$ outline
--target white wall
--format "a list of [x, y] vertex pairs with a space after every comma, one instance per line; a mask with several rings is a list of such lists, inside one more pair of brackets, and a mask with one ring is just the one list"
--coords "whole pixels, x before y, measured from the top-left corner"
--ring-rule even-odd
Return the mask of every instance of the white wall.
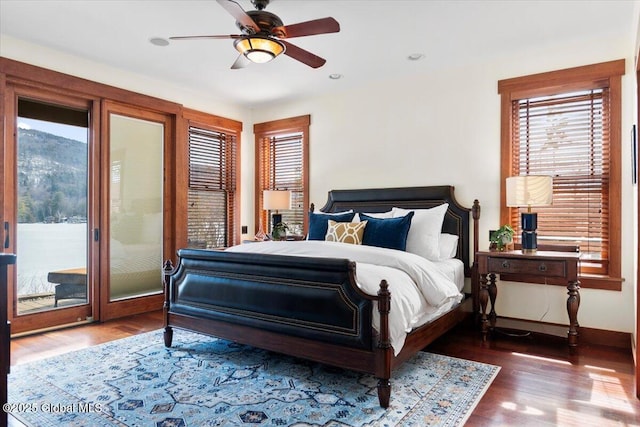
[[[534, 52], [522, 52], [517, 56], [457, 69], [447, 69], [398, 81], [387, 81], [350, 91], [262, 108], [253, 112], [254, 123], [311, 113], [310, 142], [310, 199], [320, 207], [325, 203], [327, 191], [332, 189], [451, 184], [455, 186], [459, 203], [470, 207], [474, 199], [479, 199], [482, 207], [480, 248], [486, 250], [488, 231], [499, 226], [500, 152], [500, 98], [497, 92], [497, 80], [626, 58], [628, 72], [623, 78], [622, 164], [623, 172], [622, 183], [623, 275], [626, 279], [620, 292], [582, 289], [579, 316], [580, 326], [617, 331], [632, 332], [634, 328], [633, 239], [632, 205], [633, 201], [630, 173], [630, 145], [627, 138], [633, 119], [634, 79], [633, 40], [584, 40], [568, 44], [554, 44]], [[501, 315], [557, 323], [566, 323], [566, 289], [562, 287], [515, 283], [498, 284], [497, 312]], [[248, 168], [251, 163], [242, 162]]]

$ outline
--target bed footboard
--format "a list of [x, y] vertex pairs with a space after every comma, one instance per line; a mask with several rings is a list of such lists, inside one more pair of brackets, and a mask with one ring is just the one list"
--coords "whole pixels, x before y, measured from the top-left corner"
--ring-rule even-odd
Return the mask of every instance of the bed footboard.
[[[382, 281], [377, 297], [361, 292], [355, 283], [355, 263], [342, 259], [323, 259], [293, 256], [238, 253], [181, 248], [178, 252], [178, 263], [174, 268], [169, 260], [165, 265], [165, 325], [164, 340], [167, 347], [172, 345], [173, 327], [199, 332], [245, 344], [375, 375], [379, 379], [378, 392], [380, 405], [385, 408], [389, 406], [392, 351], [389, 339], [388, 318], [391, 298], [386, 281]], [[372, 324], [372, 308], [376, 300], [380, 317], [380, 334], [374, 334]]]
[[371, 351], [374, 346], [372, 327], [372, 305], [376, 297], [368, 296], [358, 290], [354, 279], [355, 263], [341, 259], [325, 259], [257, 254], [231, 253], [193, 249], [183, 249], [178, 252], [179, 261], [175, 268], [168, 267], [165, 278], [165, 294], [166, 326], [171, 326], [171, 316], [180, 315], [244, 326], [296, 337]]
[[[383, 407], [388, 408], [391, 388], [390, 381], [393, 352], [389, 341], [388, 318], [391, 297], [386, 281], [382, 281], [377, 297], [361, 292], [355, 281], [355, 263], [342, 259], [323, 259], [293, 256], [238, 253], [181, 248], [178, 252], [178, 263], [174, 268], [169, 260], [165, 265], [165, 325], [164, 340], [167, 347], [171, 347], [174, 327], [207, 334], [225, 339], [374, 375], [379, 379], [378, 388], [379, 403]], [[380, 334], [374, 334], [372, 324], [372, 308], [377, 300], [380, 317]]]

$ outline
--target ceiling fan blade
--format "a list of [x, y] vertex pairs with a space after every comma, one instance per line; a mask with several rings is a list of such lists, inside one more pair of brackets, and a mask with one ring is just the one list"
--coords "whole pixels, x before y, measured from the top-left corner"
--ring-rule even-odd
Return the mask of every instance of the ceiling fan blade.
[[259, 32], [260, 30], [259, 26], [255, 22], [242, 8], [239, 4], [232, 0], [217, 0], [218, 3], [228, 12], [244, 27], [250, 29], [255, 33]]
[[242, 54], [241, 53], [233, 64], [232, 63], [231, 69], [239, 69], [244, 68], [249, 65], [251, 61], [248, 59]]
[[237, 39], [243, 37], [242, 35], [196, 35], [194, 36], [177, 36], [169, 37], [170, 40], [186, 40], [207, 39]]
[[313, 35], [340, 32], [340, 25], [334, 18], [328, 17], [299, 23], [295, 24], [276, 27], [272, 29], [272, 33], [280, 38], [289, 38]]
[[326, 60], [308, 51], [298, 47], [294, 45], [283, 40], [279, 41], [284, 44], [286, 48], [284, 54], [305, 64], [313, 68], [318, 68], [322, 66], [326, 63]]

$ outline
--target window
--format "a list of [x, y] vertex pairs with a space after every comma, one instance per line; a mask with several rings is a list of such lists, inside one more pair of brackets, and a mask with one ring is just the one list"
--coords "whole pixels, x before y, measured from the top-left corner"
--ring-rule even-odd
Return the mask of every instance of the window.
[[238, 157], [240, 124], [229, 120], [222, 120], [232, 129], [215, 124], [221, 120], [212, 116], [210, 121], [198, 114], [190, 118], [185, 114], [188, 121], [188, 140], [189, 168], [187, 201], [188, 247], [195, 248], [218, 248], [230, 246], [239, 243], [239, 206], [238, 185], [239, 168]]
[[504, 185], [507, 177], [521, 175], [553, 175], [553, 206], [534, 208], [538, 214], [538, 244], [579, 245], [581, 252], [581, 281], [583, 285], [619, 290], [621, 269], [620, 262], [620, 169], [621, 77], [624, 73], [624, 60], [565, 70], [500, 81], [499, 92], [502, 96], [502, 194], [501, 223], [509, 223], [515, 228], [517, 240], [520, 234], [520, 209], [505, 206]]
[[263, 123], [254, 125], [256, 153], [256, 193], [255, 197], [256, 231], [260, 228], [266, 232], [270, 232], [269, 212], [262, 210], [263, 202], [262, 191], [267, 190], [291, 190], [292, 205], [290, 210], [280, 211], [283, 217], [282, 221], [288, 225], [290, 234], [306, 234], [308, 217], [307, 212], [309, 203], [308, 184], [308, 136], [310, 120], [309, 115]]

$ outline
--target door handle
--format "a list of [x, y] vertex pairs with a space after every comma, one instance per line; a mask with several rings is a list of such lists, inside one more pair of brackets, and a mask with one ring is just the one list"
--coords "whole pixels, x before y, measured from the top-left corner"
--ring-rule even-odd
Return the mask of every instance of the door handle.
[[10, 236], [9, 232], [10, 228], [9, 223], [8, 221], [5, 221], [4, 224], [5, 239], [4, 240], [4, 248], [9, 248], [10, 242]]

